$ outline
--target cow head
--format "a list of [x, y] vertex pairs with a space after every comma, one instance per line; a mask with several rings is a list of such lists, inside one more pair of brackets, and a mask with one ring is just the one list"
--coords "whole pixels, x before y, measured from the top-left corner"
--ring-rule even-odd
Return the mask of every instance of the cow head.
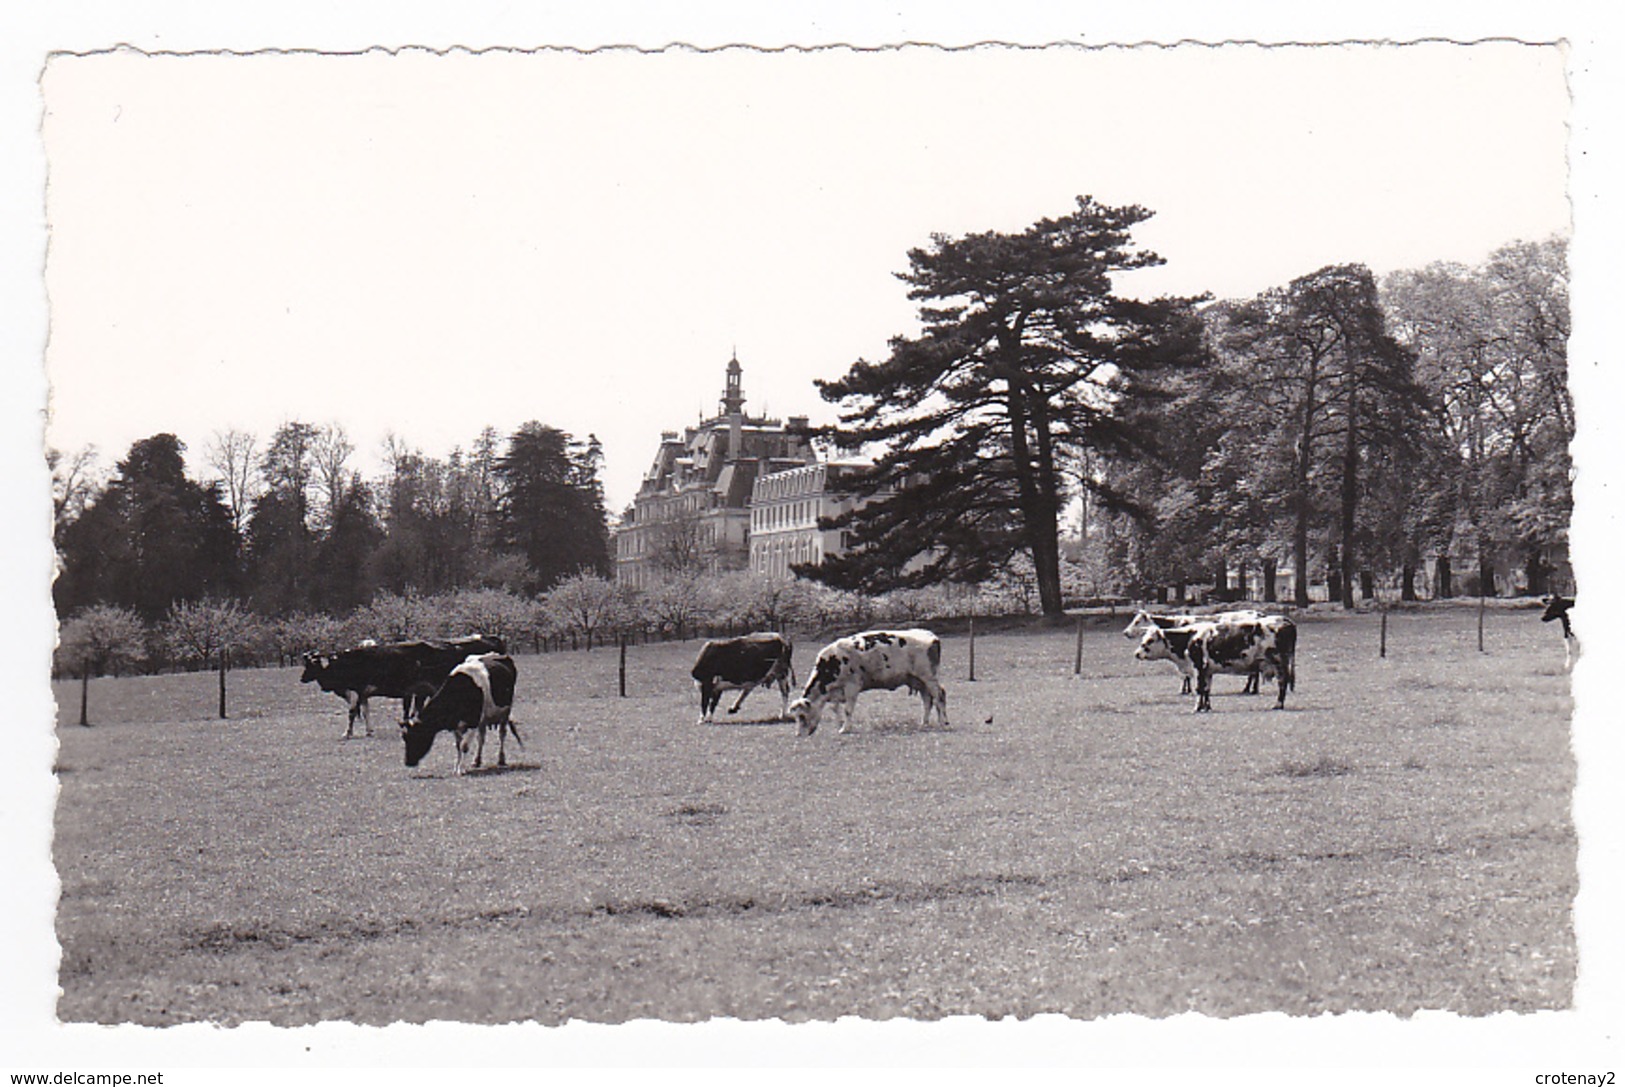
[[302, 657], [304, 668], [301, 678], [301, 682], [310, 682], [318, 678], [331, 662], [331, 658], [327, 655], [314, 652], [306, 652]]
[[405, 766], [409, 768], [416, 767], [431, 749], [435, 736], [438, 730], [425, 725], [420, 720], [401, 725], [401, 734], [404, 742], [405, 754]]
[[1540, 619], [1544, 622], [1549, 622], [1564, 616], [1573, 605], [1573, 600], [1557, 595], [1553, 595], [1544, 601], [1546, 607]]
[[822, 701], [814, 703], [804, 696], [797, 698], [789, 703], [788, 712], [791, 718], [798, 725], [798, 735], [803, 736], [810, 735], [816, 730], [821, 715]]
[[1154, 627], [1143, 634], [1135, 654], [1136, 660], [1170, 660], [1173, 656], [1166, 634], [1159, 628]]

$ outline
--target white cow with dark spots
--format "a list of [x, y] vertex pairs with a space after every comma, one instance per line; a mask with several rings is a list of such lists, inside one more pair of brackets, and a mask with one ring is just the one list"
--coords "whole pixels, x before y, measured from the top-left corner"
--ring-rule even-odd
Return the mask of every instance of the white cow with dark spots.
[[1202, 623], [1194, 627], [1186, 652], [1196, 673], [1197, 712], [1210, 711], [1211, 675], [1220, 671], [1232, 674], [1259, 672], [1273, 676], [1278, 686], [1277, 710], [1284, 708], [1287, 691], [1295, 687], [1296, 626], [1288, 618], [1276, 616], [1262, 621]]
[[429, 751], [436, 735], [442, 731], [453, 731], [456, 748], [456, 775], [464, 774], [465, 734], [471, 731], [477, 732], [477, 747], [473, 767], [481, 766], [486, 728], [496, 727], [499, 732], [498, 766], [505, 766], [505, 737], [510, 729], [521, 744], [522, 740], [511, 718], [517, 672], [513, 659], [503, 654], [490, 653], [469, 656], [452, 670], [446, 679], [422, 707], [416, 719], [402, 727], [406, 766], [415, 767]]
[[940, 725], [947, 726], [946, 695], [937, 677], [941, 658], [941, 640], [929, 630], [913, 629], [896, 631], [874, 630], [839, 639], [818, 652], [812, 673], [800, 697], [789, 704], [789, 713], [798, 725], [799, 735], [810, 735], [816, 730], [825, 704], [834, 705], [841, 720], [839, 733], [849, 732], [858, 695], [867, 690], [892, 690], [906, 686], [920, 695], [924, 706], [922, 724], [928, 724], [934, 708]]
[[[1135, 653], [1138, 660], [1169, 660], [1182, 675], [1181, 693], [1191, 694], [1194, 671], [1185, 656], [1182, 645], [1177, 653], [1167, 652], [1154, 645], [1148, 648], [1144, 635], [1151, 630], [1171, 630], [1189, 627], [1200, 622], [1234, 622], [1257, 621], [1268, 618], [1267, 614], [1253, 609], [1240, 609], [1211, 615], [1159, 614], [1144, 610], [1137, 611], [1123, 631], [1125, 638], [1141, 638], [1141, 648]], [[1249, 675], [1243, 690], [1247, 693], [1257, 693], [1259, 688], [1258, 674]]]

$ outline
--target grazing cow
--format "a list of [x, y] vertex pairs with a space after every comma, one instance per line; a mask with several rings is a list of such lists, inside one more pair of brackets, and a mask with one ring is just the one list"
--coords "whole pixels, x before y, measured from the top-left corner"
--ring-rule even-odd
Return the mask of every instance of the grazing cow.
[[321, 689], [338, 695], [346, 701], [349, 714], [344, 738], [351, 738], [357, 715], [363, 718], [366, 736], [372, 735], [367, 699], [377, 696], [402, 699], [402, 721], [410, 720], [414, 710], [444, 680], [453, 668], [470, 654], [506, 651], [502, 638], [476, 635], [447, 641], [412, 641], [379, 645], [369, 639], [352, 649], [335, 654], [306, 653], [303, 657], [304, 667], [300, 682], [316, 682]]
[[1267, 620], [1203, 623], [1194, 628], [1186, 652], [1196, 673], [1197, 712], [1211, 711], [1210, 695], [1212, 674], [1219, 671], [1235, 674], [1258, 670], [1274, 676], [1278, 685], [1277, 709], [1283, 708], [1287, 691], [1295, 686], [1296, 625], [1283, 617], [1271, 617]]
[[813, 671], [801, 695], [787, 707], [790, 715], [798, 724], [798, 735], [811, 735], [816, 729], [825, 703], [834, 704], [842, 721], [839, 732], [848, 733], [859, 693], [875, 689], [894, 690], [905, 685], [920, 695], [925, 708], [921, 724], [928, 724], [934, 707], [941, 725], [947, 726], [945, 693], [937, 678], [941, 655], [941, 640], [931, 631], [916, 629], [897, 631], [870, 631], [839, 639], [819, 651]]
[[[1267, 619], [1266, 613], [1251, 609], [1242, 609], [1205, 616], [1196, 616], [1185, 614], [1156, 614], [1143, 610], [1137, 611], [1123, 631], [1125, 637], [1132, 638], [1154, 629], [1168, 630], [1190, 626], [1199, 622], [1230, 622]], [[1181, 694], [1191, 694], [1194, 673], [1182, 649], [1176, 653], [1166, 654], [1156, 651], [1149, 655], [1139, 651], [1135, 652], [1137, 659], [1170, 660], [1182, 676]], [[1249, 673], [1243, 689], [1245, 693], [1259, 693], [1259, 677], [1257, 672]], [[1142, 636], [1141, 650], [1146, 649], [1145, 640]]]
[[723, 691], [736, 689], [741, 692], [728, 713], [737, 714], [747, 695], [759, 686], [777, 685], [781, 692], [781, 719], [788, 716], [789, 691], [796, 681], [792, 660], [793, 647], [788, 639], [777, 633], [758, 632], [738, 638], [706, 641], [690, 673], [699, 687], [701, 708], [700, 723], [711, 723]]
[[464, 774], [465, 734], [471, 730], [477, 732], [477, 746], [473, 766], [481, 767], [486, 728], [496, 727], [499, 733], [498, 766], [505, 766], [505, 738], [510, 729], [522, 745], [522, 738], [510, 718], [518, 672], [512, 658], [499, 652], [471, 655], [455, 667], [425, 703], [414, 720], [402, 725], [401, 731], [405, 747], [405, 766], [416, 767], [430, 749], [437, 733], [451, 730], [455, 735], [456, 757], [455, 775]]
[[1565, 667], [1572, 667], [1572, 663], [1579, 650], [1577, 638], [1574, 633], [1568, 611], [1574, 606], [1575, 600], [1554, 594], [1545, 601], [1546, 606], [1541, 618], [1542, 622], [1560, 621], [1565, 642]]

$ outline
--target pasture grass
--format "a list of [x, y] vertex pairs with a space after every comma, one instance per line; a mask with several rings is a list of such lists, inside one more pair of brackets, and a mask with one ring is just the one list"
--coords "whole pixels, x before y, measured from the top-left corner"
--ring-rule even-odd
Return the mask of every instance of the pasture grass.
[[[374, 738], [343, 741], [343, 704], [279, 668], [231, 674], [231, 720], [217, 721], [211, 674], [93, 680], [90, 729], [77, 727], [78, 686], [59, 686], [60, 1018], [93, 1022], [590, 1021], [1064, 1014], [1068, 1015], [1449, 1010], [1471, 1015], [1569, 1006], [1576, 968], [1570, 909], [1576, 886], [1569, 687], [1560, 644], [1532, 613], [1494, 613], [1485, 654], [1476, 651], [1476, 615], [1466, 609], [1391, 616], [1388, 659], [1377, 659], [1377, 616], [1305, 617], [1296, 685], [1283, 712], [1219, 676], [1211, 714], [1194, 715], [1172, 669], [1135, 662], [1119, 621], [1086, 629], [1082, 676], [1073, 676], [1073, 630], [1008, 631], [977, 637], [976, 682], [965, 682], [966, 639], [944, 639], [950, 726], [920, 725], [920, 699], [903, 692], [865, 694], [849, 735], [828, 722], [808, 739], [777, 719], [778, 692], [752, 694], [740, 715], [702, 726], [688, 672], [699, 642], [631, 647], [627, 698], [616, 696], [616, 654], [608, 649], [522, 657], [515, 715], [526, 741], [506, 766], [455, 778], [445, 736], [415, 772], [403, 767], [393, 704], [374, 704]], [[805, 675], [815, 647], [801, 644], [796, 665]]]

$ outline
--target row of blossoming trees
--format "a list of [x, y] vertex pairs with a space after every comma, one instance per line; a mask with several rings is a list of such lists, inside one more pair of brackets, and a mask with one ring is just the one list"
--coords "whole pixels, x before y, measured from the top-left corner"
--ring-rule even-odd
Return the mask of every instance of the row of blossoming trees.
[[564, 580], [544, 595], [533, 597], [502, 589], [467, 590], [436, 595], [383, 594], [344, 615], [304, 612], [277, 617], [260, 616], [233, 600], [177, 601], [158, 622], [147, 622], [131, 609], [106, 604], [83, 609], [63, 622], [54, 667], [57, 676], [81, 678], [81, 723], [89, 677], [101, 675], [213, 668], [221, 674], [220, 716], [226, 717], [225, 674], [231, 667], [291, 665], [309, 651], [337, 651], [369, 639], [381, 642], [450, 637], [477, 632], [503, 637], [515, 653], [586, 649], [617, 640], [687, 639], [763, 629], [798, 631], [811, 635], [851, 631], [871, 625], [920, 622], [930, 618], [1030, 612], [1036, 597], [1031, 570], [1018, 563], [1003, 575], [975, 588], [950, 585], [871, 596], [799, 580], [771, 579], [747, 572], [671, 578], [644, 592], [630, 592], [605, 579], [582, 573]]

